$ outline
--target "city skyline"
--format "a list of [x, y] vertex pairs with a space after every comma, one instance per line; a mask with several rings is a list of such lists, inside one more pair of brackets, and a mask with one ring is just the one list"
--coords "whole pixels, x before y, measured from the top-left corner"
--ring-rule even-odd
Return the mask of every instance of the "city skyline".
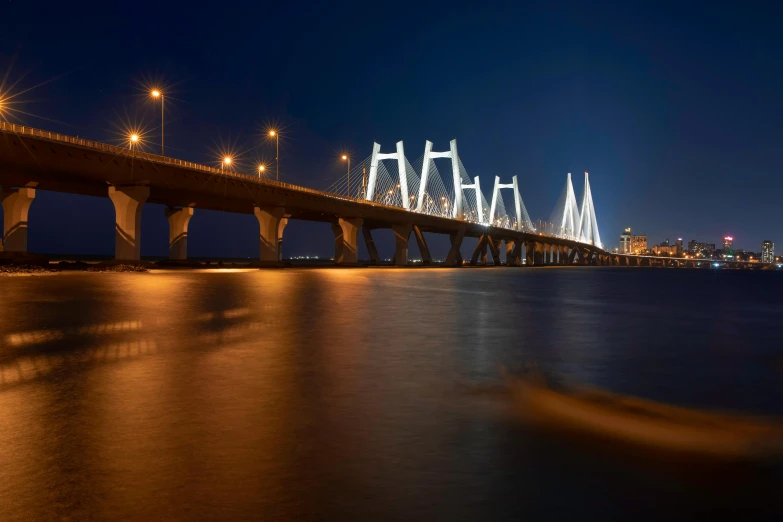
[[[312, 17], [301, 18], [290, 6], [265, 7], [263, 18], [298, 22], [297, 42], [274, 23], [259, 37], [249, 26], [261, 9], [216, 11], [214, 21], [231, 28], [231, 41], [181, 42], [186, 24], [165, 25], [163, 20], [186, 16], [192, 22], [204, 19], [163, 5], [157, 18], [112, 7], [102, 12], [85, 11], [84, 19], [66, 28], [59, 25], [61, 6], [39, 16], [41, 31], [34, 37], [16, 25], [7, 33], [0, 64], [23, 89], [54, 80], [27, 93], [25, 110], [53, 121], [21, 116], [25, 124], [104, 141], [116, 138], [116, 125], [134, 118], [149, 124], [154, 144], [161, 107], [144, 100], [146, 86], [159, 83], [172, 91], [166, 102], [166, 155], [207, 163], [224, 144], [247, 150], [249, 164], [258, 158], [274, 164], [275, 151], [261, 133], [271, 124], [284, 128], [280, 141], [281, 179], [324, 189], [345, 170], [337, 155], [347, 149], [359, 159], [369, 155], [373, 140], [388, 146], [401, 139], [418, 150], [430, 138], [439, 150], [456, 137], [467, 168], [481, 176], [484, 192], [492, 190], [488, 181], [498, 174], [505, 183], [516, 174], [531, 217], [547, 219], [566, 172], [588, 171], [597, 187], [596, 204], [600, 230], [608, 239], [630, 223], [653, 238], [680, 237], [710, 242], [731, 232], [740, 248], [756, 251], [763, 240], [775, 238], [776, 189], [774, 145], [781, 133], [773, 123], [781, 108], [774, 94], [783, 77], [779, 64], [769, 62], [779, 38], [761, 14], [737, 16], [720, 8], [707, 12], [691, 5], [672, 21], [667, 12], [620, 5], [606, 21], [578, 7], [553, 11], [534, 8], [421, 9], [433, 23], [413, 32], [403, 48], [357, 23], [375, 10], [328, 12], [332, 7], [316, 7]], [[254, 248], [240, 243], [254, 225], [235, 216], [213, 215], [192, 238], [197, 252], [204, 237], [219, 238], [215, 251], [252, 255]], [[81, 238], [57, 230], [30, 241], [80, 252], [109, 251], [112, 242], [94, 226]], [[88, 200], [75, 205], [66, 196], [42, 195], [55, 207], [75, 206], [68, 219], [88, 224], [105, 204]], [[107, 20], [120, 16], [124, 28], [148, 23], [156, 39], [117, 30]], [[456, 42], [443, 36], [470, 28], [487, 36], [477, 41]], [[50, 51], [66, 32], [70, 35], [72, 52], [54, 55]], [[33, 15], [29, 7], [11, 3], [8, 15], [20, 20]], [[386, 14], [380, 28], [403, 23], [410, 12]], [[288, 231], [294, 244], [311, 233], [305, 225]], [[147, 254], [162, 253], [166, 238], [151, 242]], [[310, 254], [329, 253], [329, 240], [323, 239]], [[448, 70], [462, 71], [457, 82], [450, 81]], [[742, 74], [721, 76], [728, 65]], [[149, 208], [142, 219], [147, 223], [157, 211]], [[235, 226], [245, 231], [226, 235], [221, 232]], [[697, 72], [688, 67], [693, 61], [701, 64]], [[134, 52], [117, 53], [124, 45]]]

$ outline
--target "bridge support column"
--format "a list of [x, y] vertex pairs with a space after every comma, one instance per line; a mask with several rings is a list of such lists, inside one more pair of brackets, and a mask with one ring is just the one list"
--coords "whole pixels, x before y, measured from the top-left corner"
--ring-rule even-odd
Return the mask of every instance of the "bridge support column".
[[282, 253], [282, 234], [288, 220], [285, 216], [285, 208], [278, 206], [260, 207], [254, 206], [254, 214], [258, 220], [260, 233], [260, 248], [259, 259], [262, 264], [276, 264], [281, 261]]
[[463, 261], [460, 249], [466, 231], [465, 227], [461, 227], [458, 232], [450, 234], [451, 246], [444, 263], [447, 266], [454, 266], [455, 264], [462, 267]]
[[169, 237], [169, 247], [170, 251], [169, 256], [169, 260], [187, 260], [187, 246], [188, 226], [189, 222], [193, 215], [194, 211], [193, 207], [175, 208], [169, 207], [163, 210], [168, 219], [170, 232]]
[[483, 233], [480, 237], [475, 249], [471, 258], [470, 264], [474, 266], [478, 264], [486, 264], [487, 250], [487, 235]]
[[413, 230], [420, 252], [423, 264], [430, 265], [432, 261], [431, 255], [424, 236], [418, 226], [414, 225]]
[[506, 240], [505, 244], [506, 248], [506, 266], [520, 266], [521, 262], [521, 253], [522, 241], [518, 239], [512, 241]]
[[575, 247], [572, 247], [568, 257], [568, 263], [569, 265], [573, 265], [575, 260], [580, 261], [582, 260], [579, 256], [579, 251], [578, 247], [574, 246]]
[[533, 266], [535, 261], [534, 257], [535, 249], [535, 242], [530, 240], [526, 241], [525, 249], [526, 263], [527, 266]]
[[131, 186], [109, 186], [109, 196], [115, 208], [115, 260], [123, 260], [136, 261], [140, 260], [141, 232], [141, 216], [143, 207], [150, 194], [149, 186], [133, 185]]
[[570, 264], [569, 261], [569, 251], [568, 246], [564, 245], [561, 245], [560, 250], [559, 258], [560, 264], [566, 266]]
[[408, 263], [408, 244], [410, 235], [412, 230], [412, 226], [408, 224], [402, 225], [393, 225], [392, 227], [395, 237], [395, 247], [394, 262], [395, 266], [406, 266]]
[[362, 225], [361, 229], [370, 260], [370, 263], [376, 265], [380, 263], [380, 259], [374, 240], [372, 236], [371, 231], [366, 225]]
[[540, 243], [535, 243], [534, 260], [534, 266], [544, 266], [544, 245]]
[[0, 243], [0, 251], [15, 252], [27, 252], [28, 215], [30, 206], [35, 197], [35, 188], [23, 187], [21, 188], [6, 188], [0, 189], [0, 200], [2, 204], [4, 217], [4, 228], [3, 239]]
[[496, 243], [488, 234], [487, 239], [487, 244], [493, 259], [493, 264], [496, 266], [500, 266], [500, 255], [498, 243]]
[[358, 261], [358, 240], [358, 231], [363, 222], [362, 218], [339, 218], [337, 223], [332, 223], [332, 229], [335, 235], [335, 262], [339, 265], [356, 265]]

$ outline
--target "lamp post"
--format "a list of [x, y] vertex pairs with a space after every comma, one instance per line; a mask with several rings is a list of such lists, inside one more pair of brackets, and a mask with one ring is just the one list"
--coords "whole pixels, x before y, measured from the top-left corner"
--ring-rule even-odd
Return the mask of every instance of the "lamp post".
[[224, 171], [224, 167], [226, 168], [230, 166], [232, 162], [232, 158], [228, 156], [225, 156], [221, 165], [221, 171]]
[[149, 93], [153, 99], [160, 99], [161, 103], [161, 155], [165, 157], [164, 148], [164, 96], [162, 92], [158, 89], [154, 89]]
[[262, 176], [262, 175], [266, 168], [265, 165], [261, 164], [258, 167], [258, 172], [259, 180]]
[[138, 143], [140, 139], [139, 135], [136, 133], [132, 133], [129, 137], [129, 148], [130, 148], [132, 152], [132, 156], [135, 157], [135, 147]]
[[269, 130], [269, 136], [275, 139], [276, 145], [276, 154], [275, 158], [276, 168], [276, 181], [279, 181], [279, 134], [274, 130]]
[[340, 157], [343, 161], [347, 161], [347, 183], [348, 185], [347, 194], [349, 198], [351, 195], [350, 188], [351, 190], [350, 175], [350, 158], [348, 155], [344, 154]]

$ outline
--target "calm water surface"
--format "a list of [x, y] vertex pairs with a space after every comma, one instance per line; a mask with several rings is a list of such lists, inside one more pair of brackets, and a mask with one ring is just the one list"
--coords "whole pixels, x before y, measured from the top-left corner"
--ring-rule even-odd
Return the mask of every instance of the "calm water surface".
[[147, 274], [64, 274], [0, 279], [0, 520], [666, 520], [718, 515], [748, 519], [783, 516], [779, 495], [783, 476], [778, 468], [693, 477], [669, 466], [651, 466], [526, 431], [509, 412], [507, 397], [474, 392], [499, 383], [498, 365], [513, 367], [532, 361], [572, 379], [618, 391], [681, 404], [783, 414], [783, 273], [602, 268], [411, 270], [407, 269], [160, 271]]

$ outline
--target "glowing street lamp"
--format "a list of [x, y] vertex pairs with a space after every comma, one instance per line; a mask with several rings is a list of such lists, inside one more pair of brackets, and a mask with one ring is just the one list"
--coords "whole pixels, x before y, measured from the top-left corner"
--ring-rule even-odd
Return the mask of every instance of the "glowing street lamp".
[[161, 155], [164, 156], [164, 96], [162, 92], [158, 89], [154, 89], [150, 92], [150, 96], [154, 99], [160, 99], [161, 103]]
[[224, 168], [229, 168], [232, 162], [232, 158], [229, 156], [225, 156], [223, 159], [221, 166], [221, 170], [224, 170]]
[[275, 139], [276, 143], [276, 154], [275, 158], [276, 166], [276, 181], [279, 181], [279, 133], [274, 130], [269, 130], [269, 136]]
[[266, 169], [265, 165], [261, 164], [258, 167], [258, 172], [259, 178], [261, 178], [263, 173]]
[[341, 157], [342, 160], [347, 162], [347, 194], [350, 198], [351, 195], [351, 191], [350, 170], [351, 159], [347, 154], [343, 154]]

